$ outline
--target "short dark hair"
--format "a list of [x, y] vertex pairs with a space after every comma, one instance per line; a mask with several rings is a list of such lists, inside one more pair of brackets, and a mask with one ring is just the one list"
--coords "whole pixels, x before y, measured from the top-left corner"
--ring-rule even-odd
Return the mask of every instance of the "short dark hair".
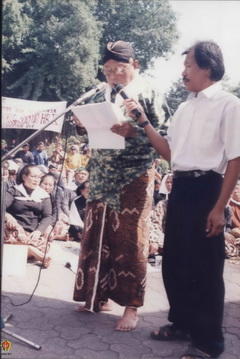
[[38, 168], [37, 165], [26, 165], [20, 169], [17, 175], [17, 184], [19, 184], [23, 183], [23, 175], [28, 176], [30, 173], [31, 168]]
[[222, 52], [219, 46], [215, 42], [211, 41], [200, 41], [182, 53], [184, 55], [188, 54], [192, 50], [194, 51], [194, 55], [197, 65], [202, 69], [210, 69], [210, 80], [217, 81], [221, 80], [225, 72], [225, 68], [224, 63]]
[[88, 185], [89, 181], [86, 181], [82, 183], [77, 187], [76, 192], [76, 193], [79, 197], [81, 195], [81, 191], [85, 189], [87, 183]]

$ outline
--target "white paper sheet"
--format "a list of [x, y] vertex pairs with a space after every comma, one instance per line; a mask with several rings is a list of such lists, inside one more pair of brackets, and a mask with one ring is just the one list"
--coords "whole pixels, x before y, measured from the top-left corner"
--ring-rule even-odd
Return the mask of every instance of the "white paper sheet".
[[126, 120], [125, 119], [119, 107], [113, 103], [107, 102], [103, 102], [101, 103], [89, 104], [76, 107], [72, 110], [75, 115], [80, 121], [86, 129], [88, 133], [89, 143], [89, 147], [95, 149], [125, 149], [125, 138], [114, 133], [110, 130], [113, 125], [121, 122]]

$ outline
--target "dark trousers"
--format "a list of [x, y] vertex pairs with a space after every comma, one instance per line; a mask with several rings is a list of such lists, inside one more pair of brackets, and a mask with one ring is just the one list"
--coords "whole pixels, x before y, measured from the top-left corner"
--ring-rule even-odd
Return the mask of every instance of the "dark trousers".
[[224, 256], [224, 238], [223, 233], [215, 237], [207, 238], [205, 233], [207, 217], [217, 200], [222, 184], [222, 177], [214, 172], [196, 178], [190, 177], [182, 177], [174, 179], [173, 188], [168, 201], [167, 217], [162, 268], [164, 282], [170, 306], [169, 320], [178, 327], [189, 331], [193, 342], [196, 346], [212, 355], [219, 355], [223, 350], [224, 344], [222, 332], [222, 325], [224, 301], [224, 285], [223, 278]]

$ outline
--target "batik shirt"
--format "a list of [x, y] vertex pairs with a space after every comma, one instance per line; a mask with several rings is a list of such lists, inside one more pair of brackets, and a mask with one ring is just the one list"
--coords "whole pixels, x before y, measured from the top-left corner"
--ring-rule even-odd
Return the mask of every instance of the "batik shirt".
[[[92, 150], [92, 155], [87, 168], [90, 173], [90, 193], [88, 201], [99, 200], [104, 202], [116, 211], [120, 211], [120, 194], [124, 186], [125, 186], [144, 173], [148, 169], [152, 167], [154, 160], [157, 156], [146, 135], [144, 129], [138, 126], [134, 120], [128, 117], [124, 116], [126, 121], [131, 123], [137, 130], [137, 135], [134, 137], [125, 138], [125, 149], [118, 150], [114, 149], [96, 149]], [[139, 76], [136, 80], [132, 81], [130, 86], [125, 88], [129, 97], [134, 98], [140, 102], [149, 120], [156, 130], [160, 130], [160, 114], [161, 110], [160, 101], [156, 94]], [[109, 88], [96, 94], [91, 100], [92, 103], [99, 103], [108, 100], [108, 96]], [[117, 104], [123, 101], [118, 94], [115, 103]]]

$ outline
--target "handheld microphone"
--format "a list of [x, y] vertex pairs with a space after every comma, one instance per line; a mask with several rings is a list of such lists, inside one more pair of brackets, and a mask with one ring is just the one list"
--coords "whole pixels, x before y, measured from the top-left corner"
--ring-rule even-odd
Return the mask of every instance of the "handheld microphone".
[[102, 90], [106, 87], [106, 83], [105, 82], [101, 82], [101, 83], [97, 85], [97, 86], [92, 89], [88, 91], [79, 98], [73, 103], [73, 106], [76, 106], [80, 104], [84, 101], [85, 101], [91, 97], [97, 92], [101, 91]]
[[[115, 85], [114, 86], [114, 90], [117, 91], [115, 92], [120, 94], [123, 99], [129, 99], [129, 98], [125, 92], [124, 93], [123, 86], [121, 84], [117, 84]], [[141, 117], [141, 113], [138, 109], [134, 109], [130, 112], [133, 113], [135, 115], [136, 119], [140, 118]]]

